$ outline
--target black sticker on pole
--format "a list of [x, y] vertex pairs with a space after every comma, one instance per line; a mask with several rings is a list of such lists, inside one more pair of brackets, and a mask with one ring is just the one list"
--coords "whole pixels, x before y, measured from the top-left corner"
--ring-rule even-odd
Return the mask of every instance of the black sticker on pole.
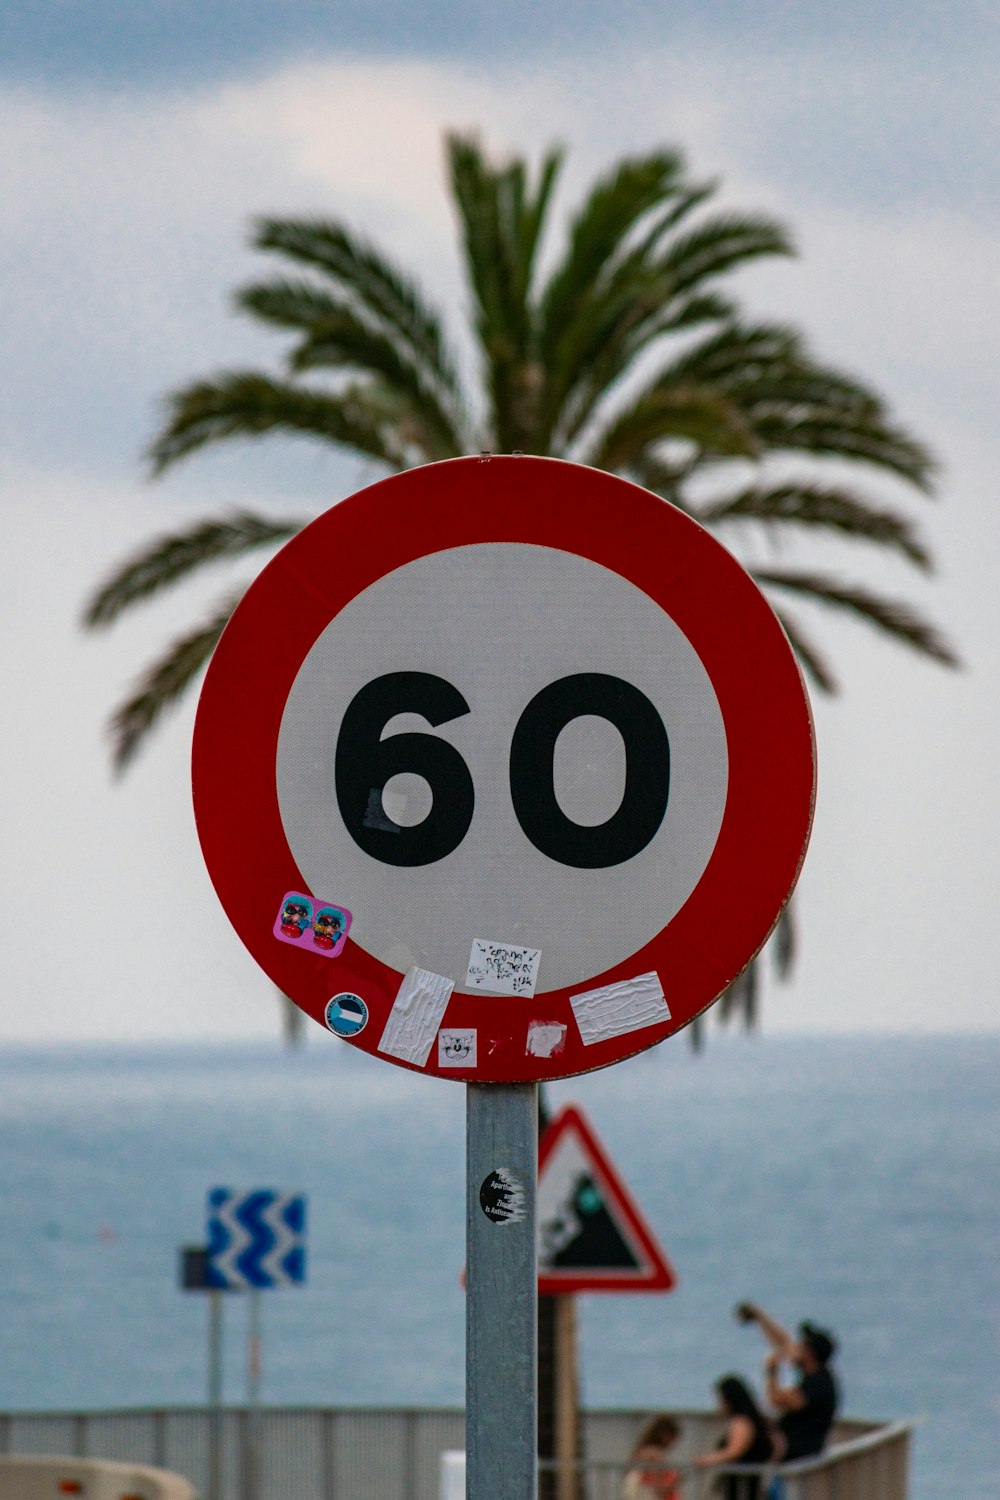
[[480, 1188], [479, 1197], [481, 1208], [488, 1219], [497, 1224], [516, 1223], [524, 1220], [526, 1200], [525, 1189], [519, 1180], [507, 1168], [498, 1168], [491, 1172], [484, 1180]]

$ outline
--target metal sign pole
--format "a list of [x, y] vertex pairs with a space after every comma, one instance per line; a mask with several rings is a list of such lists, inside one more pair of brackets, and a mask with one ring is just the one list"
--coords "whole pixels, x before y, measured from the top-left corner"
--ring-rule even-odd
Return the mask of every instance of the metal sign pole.
[[248, 1500], [257, 1500], [260, 1487], [260, 1413], [259, 1408], [262, 1365], [261, 1310], [261, 1293], [259, 1288], [251, 1286], [248, 1297], [247, 1388], [248, 1420], [247, 1439], [247, 1460], [246, 1487]]
[[223, 1294], [218, 1290], [210, 1289], [208, 1293], [209, 1316], [208, 1363], [208, 1403], [210, 1414], [209, 1453], [209, 1477], [208, 1492], [209, 1500], [221, 1500], [222, 1438], [222, 1389], [223, 1373], [222, 1340]]
[[467, 1084], [467, 1239], [466, 1404], [467, 1500], [535, 1500], [537, 1489], [537, 1249], [536, 1244], [537, 1084]]
[[247, 1384], [247, 1404], [252, 1410], [258, 1407], [262, 1368], [261, 1301], [261, 1295], [259, 1287], [251, 1287], [248, 1296]]
[[222, 1400], [222, 1333], [223, 1299], [221, 1291], [208, 1289], [208, 1368], [207, 1397], [209, 1407], [213, 1409], [220, 1407]]

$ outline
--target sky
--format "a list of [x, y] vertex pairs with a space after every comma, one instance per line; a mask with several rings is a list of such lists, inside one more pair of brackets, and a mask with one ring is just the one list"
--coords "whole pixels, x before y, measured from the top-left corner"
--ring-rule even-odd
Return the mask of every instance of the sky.
[[955, 4], [688, 3], [478, 4], [173, 3], [57, 3], [7, 4], [0, 19], [0, 239], [4, 329], [0, 347], [0, 588], [4, 766], [0, 1042], [207, 1040], [271, 1036], [278, 1026], [274, 995], [227, 925], [201, 862], [191, 813], [188, 765], [193, 699], [175, 714], [122, 783], [111, 779], [102, 724], [123, 690], [173, 633], [205, 614], [231, 581], [221, 569], [95, 637], [77, 624], [85, 595], [124, 555], [157, 534], [239, 506], [310, 517], [377, 476], [359, 460], [287, 442], [208, 453], [152, 484], [142, 459], [166, 391], [230, 364], [276, 365], [279, 343], [231, 314], [231, 289], [257, 272], [246, 238], [254, 214], [322, 213], [361, 228], [417, 273], [457, 327], [466, 304], [442, 174], [442, 131], [476, 127], [493, 150], [535, 153], [557, 139], [569, 148], [558, 217], [617, 154], [680, 144], [695, 174], [721, 180], [720, 204], [775, 213], [792, 227], [800, 256], [743, 273], [738, 286], [748, 312], [797, 321], [821, 355], [871, 380], [940, 459], [936, 498], [889, 495], [918, 520], [938, 562], [932, 579], [856, 550], [828, 555], [843, 574], [910, 600], [934, 618], [962, 655], [963, 671], [949, 673], [828, 614], [813, 620], [845, 687], [840, 699], [816, 704], [821, 785], [813, 841], [797, 896], [801, 948], [791, 982], [765, 986], [764, 1031], [806, 1033], [996, 1031], [1000, 947], [996, 875], [1000, 593], [995, 586], [1000, 432], [995, 413], [1000, 324], [994, 7], [968, 0]]

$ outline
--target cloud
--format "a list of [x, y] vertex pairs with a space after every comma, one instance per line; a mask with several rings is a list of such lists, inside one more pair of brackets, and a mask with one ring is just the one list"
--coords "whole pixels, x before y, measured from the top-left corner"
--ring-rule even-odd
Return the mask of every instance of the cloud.
[[871, 59], [891, 60], [897, 75], [931, 69], [956, 58], [966, 62], [991, 55], [996, 39], [996, 12], [981, 0], [957, 0], [945, 10], [933, 0], [911, 0], [905, 8], [873, 6], [866, 0], [845, 0], [835, 8], [813, 0], [759, 0], [751, 7], [729, 0], [678, 0], [668, 8], [653, 0], [581, 0], [570, 9], [558, 0], [514, 0], [500, 6], [489, 0], [440, 0], [419, 8], [402, 0], [350, 0], [334, 9], [320, 0], [218, 0], [210, 7], [193, 0], [174, 0], [169, 7], [134, 5], [125, 0], [56, 0], [38, 7], [13, 2], [0, 11], [0, 76], [64, 87], [183, 86], [240, 73], [268, 71], [333, 52], [411, 59], [429, 57], [460, 59], [472, 67], [515, 66], [536, 58], [549, 66], [570, 55], [602, 59], [625, 36], [638, 53], [732, 47], [741, 57], [795, 53], [847, 54], [861, 68]]
[[[7, 703], [6, 910], [45, 910], [54, 890], [68, 924], [62, 946], [26, 944], [9, 927], [2, 940], [7, 975], [26, 1002], [0, 1022], [8, 1035], [197, 1034], [211, 989], [218, 1030], [271, 1029], [270, 993], [227, 930], [200, 865], [187, 806], [187, 707], [120, 791], [108, 788], [99, 720], [143, 660], [224, 587], [212, 578], [100, 640], [80, 641], [74, 622], [82, 594], [112, 561], [151, 533], [232, 503], [322, 507], [370, 477], [358, 464], [289, 444], [204, 457], [156, 488], [141, 485], [138, 455], [154, 424], [154, 399], [176, 383], [225, 364], [274, 361], [281, 342], [229, 316], [229, 290], [258, 269], [243, 242], [253, 212], [327, 212], [367, 228], [453, 309], [465, 300], [440, 155], [443, 127], [481, 125], [491, 146], [535, 150], [557, 138], [571, 146], [561, 211], [617, 153], [680, 141], [697, 175], [722, 175], [726, 203], [778, 212], [795, 226], [803, 259], [746, 274], [745, 297], [757, 311], [801, 322], [819, 352], [875, 379], [907, 421], [926, 433], [944, 458], [943, 505], [922, 512], [945, 566], [943, 585], [900, 584], [952, 627], [977, 670], [971, 681], [911, 663], [850, 625], [820, 621], [844, 669], [848, 701], [822, 716], [820, 822], [803, 889], [803, 960], [794, 988], [767, 1001], [771, 1017], [792, 1028], [983, 1025], [995, 944], [987, 905], [996, 817], [994, 784], [997, 614], [994, 476], [1000, 463], [990, 405], [1000, 312], [994, 269], [995, 211], [980, 213], [979, 164], [957, 160], [946, 192], [908, 156], [903, 126], [880, 139], [910, 190], [884, 193], [826, 121], [845, 84], [844, 57], [799, 48], [800, 72], [729, 42], [710, 49], [618, 47], [497, 63], [488, 72], [468, 62], [335, 57], [191, 89], [74, 92], [12, 86], [0, 91], [5, 168], [0, 195], [0, 254], [5, 276], [6, 471], [1, 482], [11, 542], [0, 559]], [[879, 117], [889, 65], [849, 93], [854, 124]], [[941, 139], [967, 145], [966, 105], [953, 93], [954, 109], [937, 114]], [[946, 930], [933, 915], [963, 892]], [[913, 91], [901, 88], [894, 113], [904, 123]], [[945, 1013], [940, 1000], [947, 986], [963, 999]], [[57, 959], [73, 953], [72, 984]]]

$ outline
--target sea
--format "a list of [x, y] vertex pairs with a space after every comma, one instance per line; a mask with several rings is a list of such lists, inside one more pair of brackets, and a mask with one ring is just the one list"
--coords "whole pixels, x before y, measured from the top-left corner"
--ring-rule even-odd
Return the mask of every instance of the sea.
[[[0, 1410], [71, 1410], [200, 1403], [206, 1399], [207, 1299], [179, 1287], [180, 1247], [204, 1243], [208, 1189], [269, 1187], [308, 1194], [307, 1284], [262, 1294], [262, 1400], [275, 1404], [462, 1405], [464, 1373], [464, 1088], [375, 1061], [321, 1032], [297, 1052], [270, 1045], [8, 1048], [0, 1056]], [[680, 1037], [606, 1071], [545, 1086], [549, 1107], [572, 1101], [582, 1108], [654, 1230], [679, 1279], [671, 1294], [583, 1295], [580, 1319], [581, 1392], [587, 1406], [710, 1407], [714, 1380], [732, 1370], [761, 1385], [761, 1336], [733, 1318], [734, 1303], [751, 1298], [788, 1325], [807, 1318], [836, 1332], [844, 1412], [866, 1418], [917, 1420], [913, 1500], [995, 1500], [1000, 1493], [1000, 1036], [845, 1039], [713, 1034], [698, 1054]], [[224, 1303], [225, 1399], [245, 1399], [248, 1299], [234, 1295]]]

